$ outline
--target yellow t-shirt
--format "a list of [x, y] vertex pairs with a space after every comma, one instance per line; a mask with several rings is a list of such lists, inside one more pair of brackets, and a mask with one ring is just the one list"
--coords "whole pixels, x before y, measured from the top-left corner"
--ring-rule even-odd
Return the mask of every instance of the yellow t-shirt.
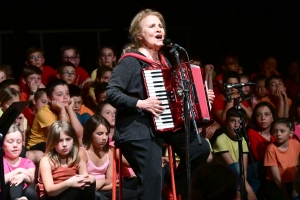
[[32, 125], [31, 131], [28, 137], [28, 140], [26, 148], [28, 149], [33, 146], [37, 144], [42, 142], [46, 142], [47, 133], [45, 127], [51, 126], [54, 122], [58, 120], [58, 119], [57, 115], [50, 110], [50, 106], [49, 105], [45, 105], [40, 109], [36, 115]]
[[91, 74], [91, 79], [94, 81], [96, 81], [97, 73], [97, 69], [93, 70], [93, 72]]
[[[217, 138], [213, 146], [213, 152], [216, 154], [221, 154], [226, 152], [230, 152], [229, 153], [235, 162], [238, 162], [239, 156], [238, 141], [235, 141], [231, 139], [227, 136], [228, 135], [224, 133], [217, 137]], [[245, 153], [249, 152], [246, 142], [243, 137], [242, 143], [243, 153]]]

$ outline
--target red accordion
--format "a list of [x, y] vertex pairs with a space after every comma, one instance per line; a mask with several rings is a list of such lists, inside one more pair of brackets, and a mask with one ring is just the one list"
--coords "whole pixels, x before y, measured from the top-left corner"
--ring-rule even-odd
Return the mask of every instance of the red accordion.
[[[161, 114], [159, 118], [153, 117], [154, 125], [156, 132], [162, 132], [173, 131], [181, 128], [184, 124], [184, 94], [182, 82], [182, 78], [180, 72], [180, 68], [177, 66], [170, 68], [163, 68], [159, 69], [151, 67], [142, 70], [142, 75], [143, 73], [145, 88], [146, 86], [147, 97], [158, 97], [162, 102], [162, 106], [165, 106], [165, 111]], [[190, 82], [189, 86], [191, 103], [193, 104], [191, 110], [194, 114], [197, 124], [203, 124], [210, 123], [212, 120], [210, 113], [210, 105], [208, 101], [205, 85], [203, 81], [200, 67], [195, 65], [188, 66], [188, 63], [183, 63], [182, 66], [184, 77], [186, 79]]]
[[[177, 130], [183, 127], [184, 123], [184, 94], [181, 75], [179, 66], [175, 66], [171, 68], [159, 66], [157, 63], [141, 55], [133, 53], [123, 54], [121, 59], [128, 56], [132, 56], [149, 63], [149, 67], [143, 69], [142, 71], [145, 88], [146, 89], [147, 97], [158, 97], [162, 101], [162, 105], [165, 109], [158, 119], [153, 116], [154, 127], [157, 132], [168, 132]], [[195, 119], [198, 125], [207, 125], [213, 122], [210, 113], [210, 104], [207, 97], [206, 87], [203, 80], [201, 70], [199, 66], [193, 65], [188, 66], [188, 63], [182, 63], [181, 65], [183, 70], [184, 78], [190, 82], [189, 87], [190, 93], [190, 97], [192, 105], [191, 111], [194, 113]]]

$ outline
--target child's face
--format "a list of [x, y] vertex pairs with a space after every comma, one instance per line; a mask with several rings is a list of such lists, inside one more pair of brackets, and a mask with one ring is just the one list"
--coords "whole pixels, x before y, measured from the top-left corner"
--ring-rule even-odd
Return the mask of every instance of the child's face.
[[67, 85], [57, 85], [54, 89], [53, 93], [52, 91], [51, 101], [55, 100], [59, 103], [65, 106], [68, 106], [70, 101], [70, 97], [69, 90]]
[[235, 138], [236, 136], [236, 134], [234, 130], [238, 129], [240, 126], [240, 118], [238, 117], [230, 116], [232, 117], [228, 117], [230, 118], [226, 120], [226, 124], [228, 131], [229, 135], [231, 138]]
[[95, 147], [99, 149], [102, 149], [107, 144], [109, 136], [109, 133], [107, 129], [104, 125], [100, 124], [94, 132], [93, 131], [92, 138], [92, 144], [94, 147], [95, 149]]
[[32, 83], [33, 83], [39, 86], [41, 83], [41, 75], [36, 74], [32, 74], [28, 76], [27, 76], [25, 80], [26, 84], [29, 85]]
[[72, 84], [74, 81], [76, 77], [76, 69], [75, 71], [74, 67], [70, 66], [65, 66], [67, 67], [64, 67], [62, 72], [63, 73], [59, 74], [59, 78], [66, 81], [68, 84]]
[[22, 148], [22, 136], [20, 132], [19, 131], [15, 131], [15, 132], [10, 133], [5, 136], [3, 144], [3, 149], [5, 153], [5, 157], [12, 159], [18, 158], [20, 156]]
[[74, 102], [73, 110], [76, 112], [79, 112], [81, 108], [82, 104], [82, 97], [80, 96], [73, 96]]
[[273, 133], [275, 137], [276, 143], [282, 145], [288, 143], [289, 139], [293, 136], [293, 131], [291, 131], [289, 127], [286, 126], [286, 124], [278, 123], [279, 124], [275, 124], [273, 129]]
[[232, 71], [239, 72], [240, 67], [238, 62], [237, 60], [232, 58], [233, 57], [229, 57], [228, 59], [227, 57], [224, 68], [226, 71]]
[[69, 62], [73, 63], [77, 68], [78, 64], [77, 66], [78, 61], [77, 60], [76, 62], [77, 56], [74, 50], [72, 49], [67, 49], [69, 50], [65, 50], [62, 56], [62, 61], [65, 62]]
[[18, 91], [19, 93], [20, 91], [20, 86], [18, 85], [10, 85], [9, 87], [14, 89]]
[[279, 90], [279, 92], [284, 91], [284, 93], [286, 89], [282, 80], [280, 79], [271, 79], [270, 83], [269, 81], [268, 90], [269, 94], [275, 94], [276, 91]]
[[113, 66], [113, 62], [117, 61], [116, 60], [116, 57], [113, 52], [110, 48], [103, 48], [101, 51], [100, 56], [99, 54], [99, 59], [101, 66], [106, 66], [111, 67]]
[[109, 123], [111, 127], [114, 127], [115, 125], [115, 119], [116, 109], [112, 106], [110, 104], [106, 104], [103, 108], [101, 112], [101, 116], [105, 118]]
[[255, 115], [256, 121], [259, 127], [262, 131], [268, 129], [266, 128], [270, 128], [272, 121], [273, 123], [273, 118], [271, 110], [266, 106], [260, 106], [256, 111]]
[[[237, 84], [239, 83], [238, 79], [236, 78], [229, 78], [226, 83], [230, 85]], [[238, 94], [238, 90], [234, 88], [231, 88], [230, 91], [232, 94]]]
[[56, 152], [60, 155], [61, 158], [63, 158], [67, 157], [70, 152], [72, 151], [73, 145], [73, 138], [69, 136], [63, 132], [60, 133], [60, 138], [59, 142], [55, 147]]
[[[245, 95], [248, 95], [250, 91], [250, 86], [245, 86], [243, 87], [242, 88], [242, 89]], [[242, 77], [240, 80], [240, 83], [248, 83], [249, 81], [246, 77]]]
[[269, 58], [263, 62], [262, 66], [262, 70], [264, 71], [273, 72], [275, 71], [277, 67], [277, 63], [276, 59], [272, 58]]
[[111, 71], [108, 71], [104, 73], [100, 79], [100, 81], [97, 77], [97, 81], [100, 82], [104, 82], [108, 83], [111, 77], [112, 73]]
[[42, 53], [40, 52], [36, 52], [31, 54], [30, 54], [26, 62], [24, 63], [27, 65], [36, 66], [40, 68], [42, 68], [43, 64], [44, 64], [45, 60]]
[[106, 91], [100, 94], [100, 95], [96, 97], [96, 102], [98, 103], [102, 102], [106, 100]]
[[0, 83], [5, 80], [7, 79], [5, 72], [1, 71], [0, 72]]
[[20, 99], [19, 95], [15, 96], [11, 99], [11, 100], [7, 102], [2, 105], [1, 106], [1, 107], [4, 113], [8, 108], [9, 108], [11, 104], [15, 102], [19, 102], [20, 100]]
[[261, 98], [265, 97], [267, 94], [266, 88], [265, 85], [265, 80], [260, 80], [259, 82], [258, 80], [256, 84], [260, 87], [259, 88], [258, 90], [256, 86], [253, 87], [253, 88], [255, 92], [255, 95]]
[[37, 111], [42, 107], [48, 103], [48, 99], [46, 93], [43, 93], [38, 99], [33, 101], [35, 108]]

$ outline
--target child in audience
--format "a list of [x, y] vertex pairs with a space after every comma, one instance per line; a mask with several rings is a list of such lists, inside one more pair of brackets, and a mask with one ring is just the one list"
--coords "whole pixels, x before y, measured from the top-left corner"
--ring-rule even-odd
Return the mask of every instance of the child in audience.
[[92, 83], [92, 79], [89, 76], [85, 69], [79, 66], [78, 59], [78, 51], [75, 47], [70, 45], [66, 45], [66, 46], [61, 47], [60, 52], [61, 62], [69, 62], [73, 63], [76, 68], [76, 74], [74, 82], [71, 84], [74, 84], [81, 87], [82, 88], [88, 89]]
[[79, 148], [79, 144], [76, 133], [71, 124], [66, 121], [59, 120], [55, 122], [50, 126], [49, 133], [47, 136], [47, 142], [46, 151], [40, 162], [38, 185], [39, 196], [41, 200], [46, 200], [51, 199], [56, 200], [65, 199], [80, 200], [85, 199], [90, 200], [94, 200], [95, 196], [95, 178], [87, 172], [86, 162], [78, 156]]
[[223, 74], [229, 71], [234, 71], [240, 74], [241, 72], [242, 74], [242, 69], [239, 64], [238, 57], [235, 55], [228, 55], [226, 56], [225, 56], [222, 62], [222, 67], [221, 65], [222, 71], [222, 73], [218, 74], [215, 78], [213, 83], [214, 87], [213, 91], [214, 89], [215, 94], [224, 93]]
[[266, 76], [267, 78], [272, 75], [280, 75], [280, 74], [277, 70], [277, 59], [273, 56], [267, 56], [269, 57], [264, 58], [260, 64], [260, 72], [252, 74], [250, 77], [250, 80], [254, 80], [252, 79], [258, 74], [262, 74]]
[[[80, 157], [87, 165], [88, 172], [95, 177], [96, 181], [96, 192], [98, 197], [104, 196], [109, 199], [111, 199], [112, 182], [113, 168], [112, 164], [113, 158], [113, 154], [112, 150], [109, 146], [109, 132], [110, 126], [106, 119], [98, 115], [94, 115], [89, 119], [85, 125], [84, 130], [84, 136], [83, 141], [85, 148], [81, 148], [79, 153]], [[133, 199], [137, 197], [137, 192], [123, 189], [122, 194], [123, 199]]]
[[258, 85], [256, 86], [252, 86], [252, 89], [254, 96], [251, 100], [251, 105], [252, 109], [260, 102], [268, 102], [272, 104], [273, 105], [268, 96], [265, 83], [267, 78], [265, 75], [261, 74], [258, 74], [253, 78], [252, 82]]
[[98, 69], [99, 69], [105, 66], [107, 67], [114, 68], [116, 64], [116, 53], [113, 47], [111, 46], [105, 46], [101, 47], [97, 58], [97, 62], [98, 68], [94, 70], [91, 74], [91, 76], [92, 80], [96, 81], [97, 73]]
[[8, 87], [14, 88], [16, 90], [20, 93], [21, 93], [20, 91], [20, 87], [18, 83], [15, 79], [7, 79], [3, 81], [0, 83], [0, 91], [5, 88]]
[[8, 76], [7, 75], [7, 71], [5, 67], [3, 67], [5, 66], [0, 63], [0, 83], [5, 80], [6, 80]]
[[22, 75], [22, 79], [25, 85], [24, 89], [23, 91], [21, 86], [21, 101], [33, 100], [34, 95], [38, 88], [44, 88], [45, 86], [41, 83], [41, 79], [42, 73], [41, 69], [35, 66], [25, 66], [23, 69]]
[[106, 95], [107, 85], [109, 85], [105, 82], [101, 82], [103, 83], [97, 83], [95, 86], [95, 91], [94, 89], [96, 101], [97, 105], [98, 104], [101, 102], [106, 100]]
[[300, 91], [300, 85], [299, 70], [299, 66], [297, 62], [295, 61], [291, 63], [290, 64], [288, 67], [288, 71], [287, 78], [286, 76], [284, 80], [284, 84], [286, 87], [286, 92], [288, 96], [289, 97], [293, 100]]
[[275, 138], [275, 142], [268, 146], [264, 160], [264, 164], [267, 168], [267, 176], [266, 174], [267, 181], [264, 190], [266, 194], [267, 200], [277, 200], [291, 199], [293, 188], [293, 182], [296, 170], [297, 170], [298, 159], [300, 151], [300, 145], [297, 140], [292, 138], [294, 129], [294, 125], [289, 119], [285, 118], [279, 118], [272, 123], [271, 131]]
[[[216, 121], [221, 125], [221, 126], [225, 124], [226, 120], [226, 113], [228, 109], [234, 106], [235, 106], [237, 101], [240, 101], [240, 95], [237, 89], [233, 88], [232, 88], [228, 90], [227, 95], [226, 93], [222, 94], [217, 94], [215, 98], [212, 106], [212, 110], [215, 116]], [[240, 77], [238, 73], [233, 71], [228, 71], [223, 77], [223, 83], [230, 85], [239, 83]], [[239, 104], [246, 112], [249, 119], [250, 118], [252, 113], [252, 110], [247, 101], [241, 101], [243, 102]]]
[[20, 157], [22, 149], [22, 144], [24, 140], [23, 134], [22, 134], [17, 125], [13, 124], [9, 129], [7, 133], [4, 138], [3, 145], [3, 149], [4, 153], [3, 160], [4, 174], [6, 199], [17, 200], [38, 200], [37, 194], [34, 188], [28, 185], [34, 183], [35, 166], [33, 162], [28, 159]]
[[[56, 75], [55, 72], [52, 67], [44, 65], [45, 59], [45, 57], [43, 51], [38, 47], [31, 47], [26, 50], [25, 55], [26, 59], [25, 64], [28, 66], [35, 66], [39, 68], [42, 71], [41, 76], [41, 82], [44, 84], [42, 85], [47, 85], [50, 81], [54, 80]], [[20, 81], [21, 88], [23, 91], [25, 85]]]
[[289, 99], [286, 93], [286, 89], [284, 85], [282, 77], [277, 75], [272, 75], [266, 79], [266, 84], [267, 92], [272, 103], [275, 107], [276, 110], [279, 117], [288, 117], [289, 111], [289, 109], [292, 103], [291, 99]]
[[58, 72], [57, 77], [61, 79], [66, 81], [69, 84], [73, 84], [75, 80], [76, 74], [76, 68], [74, 64], [70, 62], [64, 62], [60, 64], [59, 65], [57, 69]]
[[[239, 161], [239, 153], [238, 140], [237, 142], [238, 137], [235, 132], [236, 129], [240, 128], [241, 124], [240, 123], [240, 115], [236, 109], [233, 107], [226, 112], [226, 125], [227, 129], [226, 133], [224, 133], [217, 137], [216, 141], [213, 146], [213, 151], [217, 158], [219, 158], [220, 162], [227, 166], [234, 171], [236, 175], [238, 180], [240, 176]], [[248, 148], [246, 142], [240, 133], [240, 137], [242, 137], [242, 141], [244, 168], [245, 184], [248, 195], [248, 199], [256, 199], [255, 193], [253, 191], [247, 180], [248, 152]], [[247, 124], [248, 118], [246, 113], [242, 108], [240, 111], [244, 120]]]
[[116, 109], [112, 106], [106, 101], [102, 101], [104, 102], [99, 103], [96, 108], [95, 113], [97, 115], [99, 115], [103, 117], [108, 121], [110, 125], [109, 140], [110, 141], [112, 141], [113, 140], [114, 132], [115, 123]]
[[70, 97], [68, 85], [65, 81], [60, 79], [57, 79], [48, 84], [47, 89], [47, 97], [49, 98], [50, 104], [44, 106], [38, 111], [34, 120], [32, 126], [27, 145], [27, 149], [32, 150], [39, 150], [44, 152], [46, 147], [46, 138], [48, 134], [50, 127], [55, 121], [60, 120], [65, 121], [69, 121], [75, 130], [80, 144], [81, 144], [82, 140], [83, 128], [79, 121], [75, 112], [73, 109], [74, 103], [74, 99]]
[[266, 102], [259, 102], [255, 107], [252, 114], [250, 127], [248, 130], [248, 137], [250, 145], [250, 149], [254, 159], [254, 163], [257, 172], [259, 176], [255, 178], [255, 174], [251, 165], [248, 168], [248, 181], [251, 186], [258, 196], [263, 194], [259, 190], [261, 186], [265, 180], [266, 171], [263, 165], [265, 153], [268, 145], [275, 141], [275, 139], [270, 130], [273, 120], [277, 119], [277, 114], [275, 109], [270, 103]]

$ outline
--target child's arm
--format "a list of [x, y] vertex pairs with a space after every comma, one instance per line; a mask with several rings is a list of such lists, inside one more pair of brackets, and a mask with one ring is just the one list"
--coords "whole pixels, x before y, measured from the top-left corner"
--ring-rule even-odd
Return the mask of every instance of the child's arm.
[[54, 184], [52, 174], [52, 170], [50, 164], [49, 158], [47, 157], [43, 157], [40, 161], [40, 171], [43, 182], [43, 183], [45, 190], [49, 196], [56, 196], [58, 195], [67, 189], [71, 187], [80, 188], [84, 187], [85, 183], [84, 182], [84, 178], [81, 176], [74, 176], [60, 183], [56, 184]]
[[10, 172], [5, 174], [4, 176], [5, 180], [5, 184], [9, 182], [15, 175], [22, 174], [27, 174], [29, 177], [29, 174], [27, 170], [23, 168], [18, 168]]
[[212, 75], [214, 68], [214, 66], [210, 64], [206, 65], [205, 66], [205, 80], [207, 81], [208, 87], [207, 89], [213, 89], [213, 82]]
[[252, 113], [252, 108], [250, 107], [247, 108], [244, 104], [240, 103], [239, 106], [240, 104], [241, 108], [243, 108], [245, 111], [249, 119], [251, 119]]
[[271, 166], [269, 167], [273, 177], [274, 181], [279, 188], [284, 191], [285, 191], [285, 188], [282, 182], [281, 181], [280, 173], [279, 170], [278, 166]]
[[82, 146], [83, 129], [83, 128], [80, 122], [79, 121], [77, 116], [74, 110], [73, 111], [74, 100], [72, 97], [70, 100], [70, 104], [66, 107], [66, 111], [68, 112], [71, 123], [71, 124], [75, 130], [79, 141], [80, 146]]
[[284, 105], [283, 104], [284, 109], [283, 107], [284, 113], [284, 117], [288, 118], [289, 116], [289, 100], [286, 93], [287, 92], [281, 91], [282, 97], [283, 95]]
[[90, 182], [91, 183], [95, 182], [95, 180], [94, 176], [90, 175], [89, 174], [88, 170], [87, 169], [87, 157], [86, 152], [82, 149], [80, 148], [79, 152], [79, 156], [81, 159], [80, 158], [79, 169], [79, 175], [83, 175], [83, 176], [85, 179], [86, 187], [90, 186]]
[[[109, 160], [110, 160], [108, 168], [107, 168], [105, 179], [101, 179], [105, 181], [103, 183], [103, 181], [96, 182], [96, 190], [110, 190], [112, 189], [112, 185], [113, 169], [113, 153], [112, 149], [109, 149], [108, 156], [109, 154]], [[100, 179], [96, 180], [98, 181]]]
[[15, 185], [16, 186], [23, 182], [25, 182], [29, 184], [33, 183], [34, 179], [35, 172], [35, 168], [31, 168], [27, 169], [21, 168], [20, 172], [22, 172], [11, 177], [9, 181], [10, 181], [11, 185]]

